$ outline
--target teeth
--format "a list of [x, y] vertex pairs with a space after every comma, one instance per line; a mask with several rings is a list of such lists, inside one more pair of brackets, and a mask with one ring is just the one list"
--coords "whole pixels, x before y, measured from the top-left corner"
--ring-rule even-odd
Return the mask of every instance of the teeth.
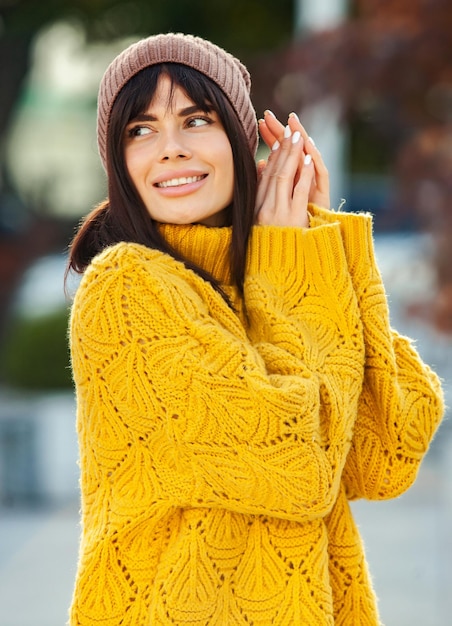
[[157, 183], [157, 187], [163, 188], [179, 186], [191, 183], [196, 182], [204, 178], [204, 176], [193, 176], [189, 177], [184, 177], [176, 178], [161, 182]]

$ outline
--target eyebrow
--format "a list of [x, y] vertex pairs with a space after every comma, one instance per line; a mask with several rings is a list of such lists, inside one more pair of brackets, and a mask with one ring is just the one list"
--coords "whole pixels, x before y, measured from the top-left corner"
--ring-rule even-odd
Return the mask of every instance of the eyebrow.
[[[202, 108], [197, 105], [193, 105], [188, 107], [181, 109], [177, 112], [178, 117], [185, 117], [195, 113], [203, 112], [206, 113], [211, 110], [207, 106]], [[156, 116], [145, 113], [141, 113], [132, 119], [129, 123], [149, 121], [154, 122], [159, 120]]]

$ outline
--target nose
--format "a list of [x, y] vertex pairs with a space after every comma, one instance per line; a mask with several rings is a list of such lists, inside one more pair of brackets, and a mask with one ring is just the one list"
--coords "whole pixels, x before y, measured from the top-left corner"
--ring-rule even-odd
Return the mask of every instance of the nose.
[[161, 133], [161, 143], [159, 160], [162, 162], [166, 161], [175, 160], [188, 159], [192, 156], [191, 151], [181, 132], [177, 130], [168, 130]]

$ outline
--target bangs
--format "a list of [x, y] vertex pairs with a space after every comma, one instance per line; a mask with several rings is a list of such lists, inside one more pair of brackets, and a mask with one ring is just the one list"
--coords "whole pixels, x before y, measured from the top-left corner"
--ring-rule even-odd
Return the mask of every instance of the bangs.
[[160, 76], [167, 76], [170, 80], [170, 91], [168, 97], [167, 107], [171, 110], [175, 89], [179, 86], [191, 101], [202, 111], [208, 112], [214, 110], [219, 114], [218, 98], [215, 92], [220, 89], [209, 79], [190, 67], [172, 63], [154, 65], [142, 70], [132, 78], [121, 91], [115, 103], [121, 106], [121, 100], [125, 100], [129, 105], [125, 122], [127, 124], [141, 114], [145, 113], [151, 103], [156, 91]]

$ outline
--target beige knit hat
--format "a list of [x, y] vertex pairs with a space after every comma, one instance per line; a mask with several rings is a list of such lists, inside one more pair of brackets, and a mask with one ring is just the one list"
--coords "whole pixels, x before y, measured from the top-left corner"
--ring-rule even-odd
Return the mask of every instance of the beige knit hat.
[[249, 72], [241, 62], [226, 51], [204, 39], [189, 35], [168, 33], [152, 36], [134, 43], [117, 56], [106, 70], [99, 87], [97, 129], [99, 154], [106, 169], [106, 141], [111, 110], [118, 93], [133, 76], [146, 67], [161, 63], [179, 63], [193, 68], [206, 75], [218, 85], [230, 101], [245, 131], [251, 151], [255, 154], [258, 139], [256, 115], [250, 99], [250, 90], [251, 82]]

